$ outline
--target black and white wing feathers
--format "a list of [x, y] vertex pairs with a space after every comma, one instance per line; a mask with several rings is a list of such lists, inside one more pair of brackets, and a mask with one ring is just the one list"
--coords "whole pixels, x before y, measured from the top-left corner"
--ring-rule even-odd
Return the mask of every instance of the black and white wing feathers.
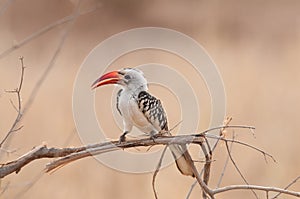
[[121, 110], [120, 110], [119, 106], [119, 102], [120, 100], [119, 99], [123, 90], [124, 89], [120, 89], [117, 94], [117, 100], [116, 107], [120, 115], [122, 116]]
[[160, 100], [151, 95], [147, 92], [145, 91], [141, 91], [138, 95], [137, 101], [139, 109], [143, 113], [146, 118], [159, 132], [164, 131], [168, 131], [168, 127], [167, 118], [166, 114], [163, 108]]

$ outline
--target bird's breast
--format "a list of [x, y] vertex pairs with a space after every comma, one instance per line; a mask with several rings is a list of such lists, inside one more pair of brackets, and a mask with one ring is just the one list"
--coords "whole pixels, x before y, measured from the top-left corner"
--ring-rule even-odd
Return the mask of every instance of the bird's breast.
[[125, 94], [126, 95], [121, 95], [119, 99], [119, 107], [122, 114], [124, 124], [131, 124], [139, 129], [143, 132], [145, 133], [149, 133], [156, 130], [153, 126], [147, 119], [144, 115], [140, 110], [137, 103], [136, 99], [132, 96], [128, 96]]

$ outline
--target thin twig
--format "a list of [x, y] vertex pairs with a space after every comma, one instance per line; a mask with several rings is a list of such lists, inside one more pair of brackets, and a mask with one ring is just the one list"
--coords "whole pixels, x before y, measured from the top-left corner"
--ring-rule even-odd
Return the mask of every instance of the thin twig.
[[[77, 5], [73, 12], [73, 14], [69, 16], [70, 18], [70, 23], [66, 26], [65, 30], [64, 30], [59, 43], [48, 65], [45, 70], [41, 76], [38, 80], [29, 96], [28, 100], [24, 107], [22, 111], [22, 117], [18, 118], [18, 122], [20, 122], [25, 114], [26, 114], [28, 109], [30, 108], [34, 101], [36, 96], [47, 77], [54, 65], [58, 57], [70, 31], [77, 18], [81, 15], [79, 13], [80, 7], [80, 3], [81, 5], [82, 0], [80, 0]], [[43, 30], [42, 33], [37, 32], [32, 35], [32, 38], [31, 37], [26, 40], [25, 40], [23, 45], [30, 41], [32, 39], [35, 38], [46, 31], [48, 31], [48, 28], [52, 28], [52, 26], [47, 26], [46, 30]], [[7, 136], [6, 140], [6, 147], [9, 145], [10, 141], [9, 136]], [[20, 84], [21, 86], [23, 82], [23, 79]], [[0, 58], [1, 60], [1, 56], [0, 54]], [[3, 143], [0, 146], [1, 147]]]
[[172, 131], [182, 123], [182, 120], [180, 121], [173, 126], [169, 131], [171, 134], [171, 130]]
[[[223, 122], [223, 125], [222, 126], [218, 128], [219, 132], [219, 137], [222, 138], [220, 137], [225, 137], [225, 133], [227, 128], [232, 128], [228, 126], [230, 125], [228, 124], [232, 121], [232, 117], [226, 117]], [[217, 146], [219, 141], [221, 140], [219, 139], [217, 139], [213, 147], [212, 146], [212, 151], [214, 151]], [[246, 126], [248, 127], [246, 128], [251, 130], [252, 128], [252, 130], [256, 128], [251, 126], [250, 126]], [[210, 129], [208, 129], [205, 133], [205, 134], [209, 132]]]
[[[187, 148], [183, 148], [184, 153], [183, 154], [186, 160], [189, 164], [199, 185], [203, 191], [203, 195], [204, 199], [208, 198], [207, 197], [207, 194], [211, 199], [215, 199], [213, 194], [205, 182], [202, 180], [200, 175], [190, 155], [186, 149]], [[184, 146], [186, 145], [181, 145]], [[200, 144], [199, 142], [198, 144]]]
[[21, 119], [23, 114], [22, 105], [21, 92], [23, 83], [24, 75], [25, 68], [23, 59], [25, 58], [21, 57], [20, 56], [21, 67], [21, 71], [20, 82], [18, 88], [12, 91], [9, 91], [7, 92], [16, 93], [17, 96], [18, 106], [15, 106], [14, 104], [13, 108], [16, 109], [17, 113], [17, 115], [11, 127], [8, 132], [7, 132], [5, 136], [0, 143], [0, 148], [2, 148], [2, 146], [13, 132], [15, 132], [21, 129], [22, 127], [22, 126], [18, 128], [17, 127]]
[[15, 105], [13, 101], [10, 99], [10, 102], [13, 107], [18, 114], [18, 109]]
[[[211, 151], [208, 153], [205, 146], [203, 146], [205, 145], [201, 143], [199, 144], [205, 157], [205, 163], [203, 169], [203, 181], [207, 186], [209, 181], [210, 175], [210, 169], [211, 165], [212, 153]], [[202, 195], [203, 199], [206, 199], [207, 198], [207, 194], [204, 190], [202, 193]], [[206, 142], [208, 146], [210, 145], [209, 144], [206, 139]], [[208, 147], [209, 148], [210, 150], [210, 147]]]
[[[17, 193], [15, 198], [21, 198], [21, 196], [22, 196], [29, 190], [42, 178], [45, 173], [43, 170], [39, 172], [30, 182], [30, 183], [25, 186], [21, 191]], [[76, 129], [73, 129], [70, 133], [70, 135], [66, 137], [64, 144], [61, 146], [66, 146], [70, 141], [75, 134]]]
[[[53, 29], [57, 27], [66, 23], [74, 21], [74, 18], [77, 18], [77, 16], [73, 14], [70, 15], [65, 17], [50, 24], [42, 28], [24, 39], [18, 43], [13, 45], [13, 46], [4, 51], [0, 53], [0, 59], [1, 59], [13, 52], [15, 50], [25, 45], [31, 41], [39, 37]], [[97, 5], [95, 8], [88, 10], [79, 14], [80, 16], [83, 15], [90, 13], [96, 10], [99, 6]]]
[[7, 0], [3, 6], [1, 7], [0, 12], [0, 17], [4, 14], [7, 9], [13, 2], [14, 1], [16, 0]]
[[204, 135], [208, 138], [218, 139], [222, 140], [226, 142], [232, 142], [237, 144], [242, 145], [255, 150], [256, 151], [260, 152], [264, 157], [268, 157], [273, 160], [272, 161], [276, 163], [276, 159], [270, 154], [258, 148], [246, 143], [236, 140], [227, 139], [222, 137], [217, 136], [210, 134], [208, 134]]
[[[193, 190], [197, 183], [197, 180], [195, 180], [191, 186], [189, 191], [186, 197], [186, 199], [189, 199]], [[203, 171], [203, 170], [202, 169], [202, 171]], [[201, 173], [200, 172], [200, 174], [201, 174]]]
[[[300, 176], [299, 176], [296, 178], [290, 183], [285, 187], [283, 188], [286, 190], [291, 186], [297, 182], [300, 178]], [[283, 193], [280, 192], [273, 197], [271, 198], [274, 199], [278, 198], [278, 196], [279, 196]]]
[[80, 4], [83, 1], [81, 0], [80, 0], [72, 15], [70, 17], [70, 22], [66, 27], [60, 39], [60, 41], [52, 57], [45, 70], [35, 85], [31, 93], [27, 102], [24, 107], [24, 115], [27, 111], [27, 109], [29, 109], [34, 101], [35, 98], [40, 89], [44, 82], [46, 78], [52, 69], [60, 53], [63, 46], [64, 45], [68, 35], [70, 32], [72, 27], [79, 15], [78, 12], [79, 12]]
[[[228, 153], [228, 155], [232, 163], [239, 174], [243, 180], [248, 186], [249, 184], [248, 182], [240, 170], [232, 156], [229, 148], [228, 143], [229, 142], [225, 141], [226, 149]], [[258, 197], [254, 190], [251, 189], [252, 192], [257, 199], [258, 199]]]
[[267, 192], [274, 192], [281, 193], [293, 196], [300, 198], [300, 192], [297, 192], [284, 189], [273, 187], [269, 187], [254, 185], [229, 185], [231, 186], [226, 186], [221, 188], [215, 189], [212, 191], [214, 195], [225, 192], [232, 190], [259, 190]]
[[161, 167], [162, 161], [166, 151], [167, 147], [166, 145], [163, 150], [160, 158], [155, 171], [152, 178], [152, 188], [156, 199], [158, 199], [158, 197], [155, 187], [155, 183], [156, 177]]
[[[229, 155], [227, 155], [224, 166], [222, 171], [218, 182], [216, 188], [219, 188], [221, 184], [223, 178], [227, 167], [229, 162]], [[230, 150], [230, 154], [231, 153], [233, 145], [233, 142], [231, 142], [229, 152]], [[232, 140], [236, 139], [235, 138], [235, 134], [233, 131]]]
[[[200, 133], [200, 135], [205, 135], [204, 138], [206, 142], [207, 143], [209, 148], [210, 154], [212, 157], [212, 153], [215, 149], [220, 139], [224, 136], [226, 129], [231, 127], [232, 128], [238, 128], [241, 126], [229, 126], [229, 124], [232, 120], [232, 117], [226, 117], [223, 122], [223, 125], [219, 127], [215, 127], [210, 129], [205, 130], [204, 132]], [[212, 149], [208, 143], [207, 138], [207, 133], [215, 130], [220, 130], [219, 133], [219, 135]], [[189, 198], [194, 188], [197, 183], [197, 181], [195, 181], [191, 186], [186, 198], [186, 199], [190, 199]], [[255, 129], [255, 127], [249, 126], [244, 126], [241, 128], [253, 129], [251, 130]], [[203, 168], [200, 173], [201, 176], [204, 171], [205, 171], [205, 168]]]
[[254, 130], [255, 128], [254, 126], [240, 125], [221, 125], [223, 126], [215, 127], [211, 128], [204, 131], [199, 134], [205, 134], [212, 131], [217, 130], [224, 129], [224, 130], [229, 128], [233, 128], [246, 129]]

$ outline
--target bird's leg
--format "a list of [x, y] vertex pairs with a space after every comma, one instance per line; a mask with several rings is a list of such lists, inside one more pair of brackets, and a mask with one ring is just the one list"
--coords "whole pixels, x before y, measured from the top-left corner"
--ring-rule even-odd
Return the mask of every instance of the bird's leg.
[[159, 137], [160, 134], [156, 133], [158, 132], [152, 131], [150, 133], [150, 139], [154, 142], [156, 141], [154, 140], [158, 137]]
[[130, 133], [127, 131], [126, 131], [120, 136], [119, 141], [119, 143], [125, 142], [126, 138], [126, 134]]

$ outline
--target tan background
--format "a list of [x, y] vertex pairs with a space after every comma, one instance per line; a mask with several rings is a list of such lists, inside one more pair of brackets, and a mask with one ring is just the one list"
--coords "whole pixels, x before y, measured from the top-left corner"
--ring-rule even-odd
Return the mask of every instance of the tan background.
[[[80, 5], [80, 12], [86, 12], [98, 6], [96, 10], [78, 17], [71, 27], [55, 62], [38, 92], [34, 102], [22, 120], [24, 128], [13, 137], [7, 150], [17, 150], [4, 156], [1, 162], [14, 159], [43, 142], [51, 146], [63, 147], [82, 145], [75, 130], [72, 115], [72, 90], [77, 71], [87, 54], [99, 43], [115, 33], [137, 27], [156, 26], [174, 29], [190, 36], [203, 45], [217, 65], [223, 78], [227, 97], [227, 114], [234, 118], [233, 124], [247, 124], [256, 126], [256, 138], [246, 131], [236, 130], [237, 138], [254, 145], [274, 155], [278, 163], [268, 161], [268, 165], [260, 154], [234, 145], [233, 154], [246, 178], [252, 184], [281, 187], [285, 186], [300, 174], [299, 141], [300, 91], [300, 57], [300, 2], [296, 0], [278, 1], [181, 1], [177, 0], [167, 1], [121, 1], [100, 1], [86, 0]], [[151, 187], [151, 174], [126, 174], [105, 167], [91, 157], [66, 166], [51, 175], [47, 174], [41, 175], [44, 166], [49, 160], [36, 161], [23, 169], [18, 175], [12, 174], [1, 181], [1, 189], [8, 187], [0, 198], [153, 198]], [[63, 23], [0, 58], [0, 138], [4, 136], [14, 119], [16, 114], [9, 101], [15, 97], [4, 92], [5, 89], [14, 89], [19, 81], [19, 56], [24, 56], [27, 68], [22, 96], [25, 105], [31, 92], [48, 65], [69, 24]], [[0, 53], [12, 47], [44, 27], [71, 14], [76, 6], [76, 1], [46, 0], [8, 1], [0, 0]], [[157, 180], [158, 191], [160, 198], [185, 198], [193, 180], [180, 175], [173, 164], [159, 173]], [[117, 60], [115, 64], [135, 65], [150, 61], [160, 61], [158, 52], [144, 51]], [[214, 187], [219, 178], [226, 153], [224, 145], [220, 145], [215, 153], [210, 185]], [[221, 186], [243, 183], [230, 163]], [[236, 191], [220, 195], [220, 198], [254, 198], [249, 191]], [[171, 102], [167, 107], [170, 123], [174, 125], [178, 121], [176, 102]], [[199, 131], [207, 128], [210, 114], [209, 108], [203, 107], [202, 112], [203, 118], [199, 123]], [[180, 68], [180, 60], [168, 55], [161, 55], [164, 63]], [[160, 88], [153, 87], [152, 92], [164, 101], [165, 95], [161, 96]], [[203, 103], [209, 105], [205, 88], [200, 85], [198, 89], [203, 89]], [[200, 190], [197, 186], [190, 198], [199, 198]], [[117, 138], [119, 134], [115, 126], [110, 138]], [[110, 94], [112, 88], [106, 87], [102, 92]], [[299, 183], [290, 189], [300, 191]], [[186, 74], [191, 76], [191, 82], [195, 81], [192, 74]], [[176, 110], [175, 114], [170, 114], [170, 110]]]

